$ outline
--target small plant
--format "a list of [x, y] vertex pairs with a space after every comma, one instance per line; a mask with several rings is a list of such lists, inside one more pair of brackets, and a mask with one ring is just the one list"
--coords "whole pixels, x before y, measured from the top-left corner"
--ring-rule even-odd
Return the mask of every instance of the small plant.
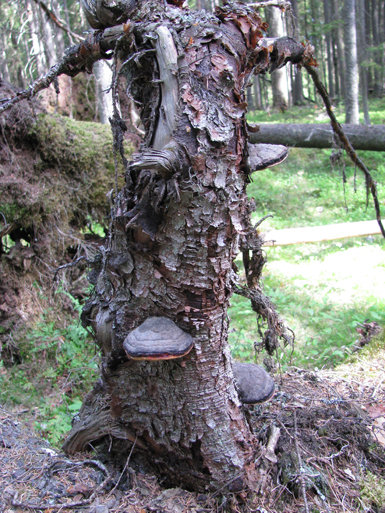
[[375, 475], [368, 471], [363, 477], [360, 484], [361, 486], [361, 494], [360, 498], [365, 511], [374, 511], [374, 509], [379, 511], [385, 503], [385, 480], [383, 477]]
[[59, 289], [57, 294], [64, 294], [69, 298], [76, 316], [70, 315], [57, 319], [57, 313], [50, 309], [45, 310], [32, 329], [26, 333], [19, 345], [22, 363], [9, 368], [0, 367], [0, 402], [10, 406], [20, 404], [27, 405], [31, 409], [35, 409], [35, 425], [41, 435], [45, 437], [53, 446], [58, 446], [71, 427], [72, 416], [80, 409], [83, 395], [88, 392], [95, 378], [98, 364], [98, 358], [95, 346], [88, 332], [81, 325], [78, 317], [81, 307], [79, 301], [64, 290]]

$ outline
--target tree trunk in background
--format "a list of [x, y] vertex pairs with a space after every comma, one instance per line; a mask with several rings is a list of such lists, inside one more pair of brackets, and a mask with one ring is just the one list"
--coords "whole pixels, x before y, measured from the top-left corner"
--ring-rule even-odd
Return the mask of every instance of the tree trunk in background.
[[26, 0], [27, 14], [29, 22], [30, 34], [32, 45], [32, 53], [30, 53], [30, 57], [28, 65], [30, 77], [37, 78], [37, 76], [41, 75], [45, 69], [44, 48], [42, 39], [40, 33], [40, 29], [38, 17], [38, 11], [35, 3], [31, 0]]
[[381, 53], [381, 76], [380, 74], [382, 89], [381, 94], [384, 95], [385, 93], [385, 2], [379, 0], [379, 4], [380, 18], [379, 24], [380, 28], [380, 34], [381, 46], [382, 50]]
[[253, 90], [254, 108], [257, 110], [263, 110], [264, 108], [263, 100], [262, 96], [261, 83], [260, 78], [257, 74], [257, 76], [254, 76], [253, 81], [253, 87], [252, 85]]
[[11, 81], [11, 77], [9, 71], [6, 55], [6, 51], [7, 47], [6, 40], [5, 30], [0, 30], [0, 42], [1, 46], [0, 51], [0, 71], [2, 78], [8, 82], [10, 82]]
[[384, 48], [380, 49], [379, 24], [379, 12], [376, 0], [368, 0], [369, 5], [370, 3], [371, 20], [372, 36], [372, 40], [374, 48], [373, 54], [374, 62], [374, 77], [373, 92], [374, 96], [379, 97], [383, 88], [383, 84], [381, 84], [381, 73], [380, 71], [381, 67], [381, 63], [383, 59]]
[[324, 0], [323, 4], [324, 8], [324, 15], [325, 23], [327, 27], [325, 35], [326, 43], [327, 60], [328, 80], [329, 95], [333, 100], [335, 97], [334, 77], [333, 74], [334, 68], [333, 64], [332, 41], [332, 34], [330, 24], [332, 20], [331, 11], [331, 7], [330, 0]]
[[[294, 105], [300, 105], [304, 104], [302, 76], [302, 71], [297, 67], [293, 67], [294, 71], [293, 90], [292, 92], [293, 102]], [[300, 22], [298, 6], [298, 0], [292, 0], [292, 6], [295, 24], [294, 29], [294, 37], [297, 41], [300, 40]]]
[[96, 82], [96, 92], [99, 121], [104, 124], [109, 124], [109, 119], [112, 118], [113, 112], [113, 107], [111, 86], [112, 78], [112, 70], [109, 64], [105, 61], [97, 61], [93, 66], [93, 71]]
[[[323, 53], [322, 44], [322, 40], [319, 34], [321, 18], [320, 17], [320, 5], [318, 0], [310, 0], [311, 18], [311, 41], [314, 47], [315, 51], [315, 55], [318, 62], [319, 72], [321, 76], [323, 81], [326, 77], [325, 63], [325, 59]], [[314, 101], [317, 103], [320, 99], [315, 86], [312, 82]]]
[[368, 102], [368, 75], [367, 68], [368, 56], [366, 35], [367, 31], [365, 23], [365, 0], [356, 0], [357, 14], [357, 21], [358, 39], [359, 43], [358, 48], [359, 62], [361, 63], [359, 72], [362, 107], [364, 115], [364, 122], [368, 125], [370, 124], [370, 120]]
[[[282, 68], [272, 72], [271, 77], [272, 83], [273, 107], [283, 112], [290, 106], [290, 98], [288, 74], [286, 68]], [[271, 37], [282, 37], [287, 34], [284, 24], [282, 11], [277, 7], [270, 7], [267, 9], [268, 15], [268, 24], [269, 22], [268, 35]]]
[[346, 123], [351, 124], [359, 124], [359, 74], [357, 54], [356, 18], [355, 0], [344, 0], [344, 35], [345, 49], [346, 71], [345, 109], [346, 117]]
[[343, 29], [342, 31], [343, 22], [341, 14], [341, 9], [338, 0], [332, 0], [333, 11], [333, 19], [338, 21], [337, 25], [333, 32], [333, 37], [336, 49], [336, 53], [335, 66], [337, 69], [336, 77], [338, 77], [339, 91], [339, 95], [340, 99], [345, 99], [346, 84], [345, 73], [346, 64], [345, 63], [345, 58], [343, 38]]

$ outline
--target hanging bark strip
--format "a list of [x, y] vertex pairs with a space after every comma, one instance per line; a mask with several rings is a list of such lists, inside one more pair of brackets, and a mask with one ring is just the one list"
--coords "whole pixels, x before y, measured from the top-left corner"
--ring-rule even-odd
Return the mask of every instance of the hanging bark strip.
[[372, 196], [376, 215], [376, 219], [380, 228], [382, 234], [385, 239], [385, 230], [381, 219], [381, 215], [376, 183], [368, 169], [362, 160], [358, 156], [345, 133], [344, 132], [333, 111], [329, 96], [325, 87], [321, 81], [317, 72], [314, 67], [314, 62], [307, 63], [305, 59], [304, 66], [310, 75], [323, 101], [328, 114], [331, 121], [331, 125], [343, 148], [344, 148], [354, 164], [362, 171], [365, 177], [367, 194], [367, 205], [369, 192]]

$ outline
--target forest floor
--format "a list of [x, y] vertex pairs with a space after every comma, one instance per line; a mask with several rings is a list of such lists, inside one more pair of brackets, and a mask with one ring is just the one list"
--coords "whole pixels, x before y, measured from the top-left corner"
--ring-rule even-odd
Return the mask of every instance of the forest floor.
[[[377, 513], [385, 511], [385, 390], [384, 383], [385, 349], [383, 340], [366, 347], [349, 362], [333, 370], [317, 372], [292, 368], [282, 376], [276, 376], [277, 388], [275, 395], [269, 403], [250, 408], [247, 414], [256, 435], [256, 461], [260, 476], [259, 482], [255, 483], [255, 492], [224, 496], [222, 489], [214, 493], [194, 493], [178, 488], [164, 489], [155, 476], [143, 474], [139, 469], [130, 467], [129, 460], [123, 469], [114, 468], [96, 458], [95, 453], [81, 454], [75, 459], [69, 459], [63, 454], [51, 448], [47, 442], [37, 438], [23, 420], [28, 416], [28, 410], [15, 408], [12, 412], [0, 408], [0, 509], [4, 513], [50, 512], [57, 511], [64, 513], [76, 510], [91, 513], [111, 513], [254, 512], [265, 513], [286, 512], [351, 513], [359, 511]], [[377, 355], [373, 360], [373, 349]]]

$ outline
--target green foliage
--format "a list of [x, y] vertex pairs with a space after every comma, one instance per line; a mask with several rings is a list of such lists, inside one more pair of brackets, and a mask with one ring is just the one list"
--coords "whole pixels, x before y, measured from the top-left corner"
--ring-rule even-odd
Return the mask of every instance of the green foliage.
[[[71, 418], [80, 408], [84, 394], [88, 392], [97, 374], [97, 359], [95, 347], [88, 332], [81, 326], [77, 318], [61, 319], [64, 325], [60, 325], [56, 317], [57, 312], [46, 310], [32, 329], [26, 333], [19, 346], [22, 363], [7, 369], [0, 366], [0, 403], [10, 406], [20, 404], [36, 409], [35, 423], [41, 435], [47, 438], [53, 445], [58, 446], [64, 435], [71, 428]], [[82, 307], [79, 302], [65, 291], [60, 290], [56, 293], [68, 296], [77, 314]]]
[[[248, 114], [248, 121], [252, 123], [328, 123], [329, 119], [323, 106], [312, 104], [314, 105], [296, 106], [291, 108], [283, 113], [275, 111], [253, 111]], [[375, 98], [370, 100], [370, 119], [373, 124], [385, 124], [385, 103], [384, 98]], [[345, 122], [345, 113], [343, 105], [335, 107], [334, 111], [340, 124]], [[363, 114], [360, 112], [360, 122], [364, 122]]]
[[375, 475], [368, 471], [363, 477], [360, 484], [361, 488], [361, 494], [360, 499], [365, 511], [373, 511], [373, 507], [378, 508], [378, 512], [382, 508], [385, 502], [385, 480], [382, 476]]

